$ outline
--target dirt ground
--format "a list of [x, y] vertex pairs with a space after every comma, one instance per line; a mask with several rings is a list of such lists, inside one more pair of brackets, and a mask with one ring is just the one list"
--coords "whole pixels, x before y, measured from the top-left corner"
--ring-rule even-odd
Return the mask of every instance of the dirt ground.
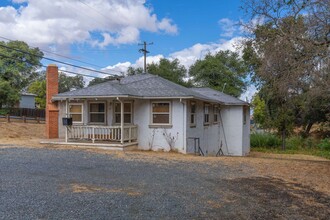
[[[267, 153], [251, 152], [248, 157], [199, 157], [192, 155], [184, 155], [176, 153], [150, 152], [135, 151], [121, 152], [117, 152], [98, 149], [82, 148], [83, 150], [100, 154], [112, 154], [120, 158], [128, 160], [142, 160], [151, 163], [180, 163], [186, 161], [207, 164], [210, 166], [216, 167], [219, 161], [229, 166], [240, 168], [248, 167], [254, 169], [259, 177], [277, 179], [283, 181], [287, 184], [299, 184], [330, 195], [330, 160], [314, 156], [304, 155], [271, 154]], [[78, 147], [41, 145], [39, 141], [45, 138], [45, 124], [35, 124], [13, 123], [0, 122], [0, 148], [16, 146], [48, 148], [63, 149], [73, 149]]]

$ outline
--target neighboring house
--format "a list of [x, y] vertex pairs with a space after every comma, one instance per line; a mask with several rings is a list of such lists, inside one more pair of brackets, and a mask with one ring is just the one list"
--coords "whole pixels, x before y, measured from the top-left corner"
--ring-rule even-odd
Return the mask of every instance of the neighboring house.
[[22, 92], [21, 95], [21, 97], [19, 103], [17, 104], [17, 108], [24, 108], [35, 109], [36, 105], [35, 107], [35, 99], [36, 95], [31, 93]]
[[[57, 66], [49, 66], [47, 74], [47, 114], [46, 123], [48, 120], [47, 131], [47, 137], [64, 139], [63, 144], [72, 143], [79, 145], [91, 144], [103, 146], [118, 147], [136, 146], [140, 149], [149, 150], [174, 150], [184, 153], [195, 153], [194, 142], [199, 140], [201, 151], [206, 155], [216, 155], [219, 151], [221, 144], [224, 154], [241, 156], [249, 154], [250, 146], [250, 112], [248, 103], [209, 88], [186, 88], [158, 76], [149, 74], [139, 74], [81, 89], [59, 94], [55, 94]], [[61, 118], [72, 118], [73, 126], [64, 126]]]

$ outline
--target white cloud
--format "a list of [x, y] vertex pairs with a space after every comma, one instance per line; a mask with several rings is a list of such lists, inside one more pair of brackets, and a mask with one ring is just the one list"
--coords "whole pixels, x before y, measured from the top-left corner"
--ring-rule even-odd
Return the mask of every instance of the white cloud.
[[229, 40], [221, 40], [217, 43], [201, 44], [200, 43], [196, 44], [191, 47], [173, 53], [169, 55], [170, 58], [175, 59], [177, 58], [180, 62], [183, 65], [188, 69], [195, 61], [199, 59], [204, 59], [205, 55], [209, 53], [214, 54], [221, 50], [224, 50], [237, 51], [236, 47], [240, 42], [244, 38], [240, 37], [236, 37]]
[[[1, 35], [13, 39], [23, 40], [30, 44], [42, 47], [52, 44], [59, 45], [69, 45], [73, 43], [83, 43], [88, 42], [93, 45], [103, 47], [111, 44], [116, 45], [121, 44], [136, 43], [139, 39], [141, 31], [157, 32], [161, 32], [169, 34], [176, 34], [178, 30], [176, 26], [171, 19], [166, 18], [158, 19], [156, 14], [150, 9], [145, 6], [145, 0], [128, 0], [124, 1], [120, 0], [77, 1], [67, 0], [13, 0], [12, 2], [19, 5], [18, 9], [11, 6], [0, 7], [0, 25]], [[103, 36], [102, 40], [95, 38], [99, 33]]]
[[[160, 54], [159, 55], [151, 56], [147, 56], [146, 64], [147, 62], [147, 64], [156, 63], [156, 64], [159, 63], [160, 59], [164, 58], [164, 56]], [[142, 56], [131, 66], [136, 67], [142, 67], [143, 69], [144, 63], [144, 57]]]
[[102, 71], [105, 71], [110, 70], [111, 73], [120, 75], [121, 72], [124, 73], [127, 71], [128, 67], [130, 67], [132, 64], [129, 62], [120, 63], [122, 62], [118, 63], [114, 65], [107, 66], [107, 67], [102, 69]]
[[223, 18], [218, 21], [218, 23], [223, 33], [221, 34], [220, 35], [220, 36], [225, 37], [233, 37], [237, 30], [237, 26], [236, 26], [234, 21], [230, 19], [226, 18]]
[[252, 85], [248, 87], [246, 91], [246, 93], [245, 91], [242, 95], [241, 93], [240, 99], [244, 101], [251, 102], [253, 97], [257, 91], [257, 88], [253, 85]]

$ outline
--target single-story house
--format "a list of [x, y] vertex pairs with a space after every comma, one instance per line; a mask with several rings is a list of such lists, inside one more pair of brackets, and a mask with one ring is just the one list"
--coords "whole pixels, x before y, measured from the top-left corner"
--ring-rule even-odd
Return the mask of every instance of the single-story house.
[[166, 151], [173, 150], [183, 153], [198, 153], [206, 155], [215, 155], [223, 152], [226, 155], [235, 155], [239, 156], [248, 155], [250, 148], [250, 112], [248, 103], [210, 88], [187, 88], [167, 80], [159, 76], [146, 73], [131, 76], [68, 92], [57, 94], [57, 66], [50, 65], [47, 70], [47, 108], [46, 112], [47, 136], [51, 138], [59, 138], [64, 143], [85, 144], [124, 148], [130, 146], [134, 146], [144, 150], [162, 150]]
[[35, 109], [36, 107], [35, 99], [36, 95], [31, 93], [23, 92], [21, 92], [21, 96], [20, 100], [17, 104], [17, 107], [20, 108], [24, 108]]

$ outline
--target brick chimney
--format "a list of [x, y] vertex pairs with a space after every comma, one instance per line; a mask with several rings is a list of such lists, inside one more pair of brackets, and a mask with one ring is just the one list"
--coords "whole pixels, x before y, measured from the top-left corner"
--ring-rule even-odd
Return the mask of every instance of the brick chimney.
[[48, 139], [57, 138], [59, 137], [58, 133], [59, 119], [58, 120], [59, 113], [58, 106], [57, 108], [57, 103], [53, 103], [51, 100], [53, 95], [59, 94], [58, 93], [58, 68], [55, 64], [51, 64], [47, 66], [46, 79], [46, 138]]

